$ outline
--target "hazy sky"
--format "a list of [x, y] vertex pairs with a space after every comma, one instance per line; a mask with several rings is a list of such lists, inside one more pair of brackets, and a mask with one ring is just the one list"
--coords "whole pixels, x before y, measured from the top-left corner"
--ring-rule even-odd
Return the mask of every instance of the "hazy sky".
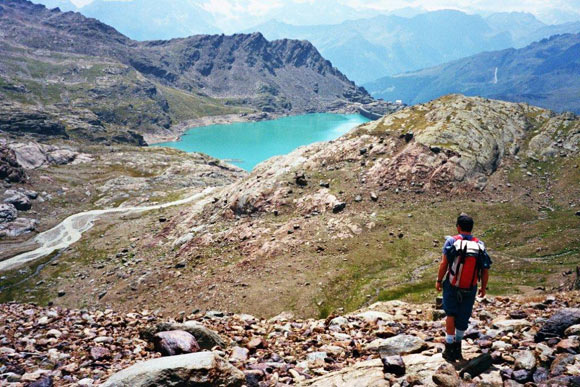
[[[356, 9], [362, 12], [372, 10], [391, 11], [407, 7], [418, 8], [426, 10], [449, 9], [456, 9], [472, 13], [502, 12], [511, 11], [520, 11], [533, 13], [542, 20], [550, 24], [576, 20], [580, 20], [580, 0], [331, 0], [199, 0], [188, 0], [203, 7], [219, 18], [232, 19], [238, 19], [246, 17], [263, 17], [267, 19], [270, 15], [289, 5], [301, 3], [308, 3], [315, 7], [318, 3], [329, 8], [335, 1]], [[79, 7], [90, 3], [95, 0], [70, 0]], [[107, 1], [134, 1], [132, 0], [103, 0]]]
[[[429, 10], [445, 8], [451, 8], [467, 10], [512, 11], [524, 11], [536, 13], [551, 9], [557, 9], [577, 13], [580, 9], [580, 0], [345, 0], [339, 2], [354, 8], [369, 8], [385, 10], [393, 10], [408, 7], [420, 7]], [[199, 4], [210, 3], [217, 7], [229, 7], [235, 9], [245, 9], [248, 13], [259, 14], [266, 10], [279, 7], [286, 3], [310, 3], [315, 4], [317, 0], [191, 0]], [[94, 0], [70, 0], [78, 6], [82, 6], [92, 2]]]

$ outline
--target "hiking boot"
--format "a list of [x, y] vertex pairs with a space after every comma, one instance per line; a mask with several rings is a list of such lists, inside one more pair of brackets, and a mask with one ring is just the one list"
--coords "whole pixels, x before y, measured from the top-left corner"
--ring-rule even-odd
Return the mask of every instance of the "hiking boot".
[[449, 362], [453, 362], [457, 359], [455, 354], [456, 348], [455, 343], [445, 343], [445, 349], [442, 355], [442, 356], [445, 360]]
[[460, 362], [465, 360], [464, 359], [462, 355], [462, 340], [461, 340], [453, 343], [454, 349], [454, 354], [455, 360], [460, 361]]

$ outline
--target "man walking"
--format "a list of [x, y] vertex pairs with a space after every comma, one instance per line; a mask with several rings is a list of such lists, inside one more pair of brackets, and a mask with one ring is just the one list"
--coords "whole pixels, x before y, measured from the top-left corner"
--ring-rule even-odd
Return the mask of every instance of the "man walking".
[[461, 343], [470, 319], [477, 292], [477, 283], [481, 280], [480, 297], [485, 297], [489, 274], [489, 269], [492, 262], [486, 251], [484, 243], [473, 236], [472, 233], [474, 222], [472, 218], [465, 214], [461, 214], [457, 219], [456, 226], [459, 234], [453, 237], [448, 237], [443, 248], [443, 254], [437, 277], [436, 289], [443, 292], [443, 307], [446, 314], [446, 335], [445, 350], [443, 354], [444, 359], [450, 362], [463, 360], [461, 349]]

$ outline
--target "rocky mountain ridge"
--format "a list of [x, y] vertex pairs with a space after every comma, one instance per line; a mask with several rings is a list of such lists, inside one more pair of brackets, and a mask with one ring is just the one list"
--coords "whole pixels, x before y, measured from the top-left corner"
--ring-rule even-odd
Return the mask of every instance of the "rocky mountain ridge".
[[[40, 115], [53, 117], [52, 130], [92, 141], [122, 142], [123, 135], [131, 142], [137, 144], [142, 140], [129, 134], [129, 130], [140, 134], [170, 132], [171, 128], [181, 122], [204, 116], [258, 111], [286, 114], [320, 111], [341, 111], [355, 104], [363, 105], [374, 101], [364, 89], [358, 87], [335, 68], [308, 42], [284, 40], [269, 42], [260, 34], [216, 35], [201, 35], [167, 41], [141, 42], [132, 41], [109, 26], [74, 12], [61, 12], [57, 9], [50, 10], [25, 0], [4, 1], [0, 2], [0, 32], [2, 36], [0, 68], [0, 95], [4, 101], [2, 110], [10, 123], [24, 119], [31, 123]], [[48, 130], [43, 125], [33, 123], [31, 131]], [[15, 110], [25, 117], [11, 115]], [[10, 126], [13, 133], [18, 126]]]
[[[330, 316], [325, 320], [297, 319], [287, 312], [266, 320], [249, 315], [212, 311], [191, 313], [184, 311], [175, 318], [146, 310], [123, 314], [112, 311], [69, 310], [57, 307], [40, 308], [34, 305], [0, 304], [0, 352], [1, 380], [9, 386], [38, 385], [65, 385], [146, 386], [173, 383], [207, 383], [229, 386], [277, 386], [290, 385], [313, 386], [436, 386], [521, 386], [577, 385], [580, 372], [580, 315], [578, 292], [552, 295], [479, 299], [464, 344], [465, 363], [448, 364], [442, 358], [444, 336], [441, 315], [431, 304], [413, 305], [398, 301], [378, 303], [350, 314]], [[490, 362], [476, 373], [464, 376], [467, 361], [488, 353]]]

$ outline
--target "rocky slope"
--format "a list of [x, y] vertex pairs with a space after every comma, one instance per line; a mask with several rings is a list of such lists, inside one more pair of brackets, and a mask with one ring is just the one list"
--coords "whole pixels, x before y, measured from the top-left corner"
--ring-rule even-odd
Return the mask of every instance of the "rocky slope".
[[42, 308], [25, 304], [0, 304], [0, 382], [10, 386], [40, 385], [87, 386], [103, 383], [107, 386], [137, 386], [203, 382], [213, 385], [240, 386], [388, 386], [440, 385], [451, 386], [553, 386], [578, 385], [580, 372], [580, 299], [577, 291], [550, 296], [518, 297], [497, 297], [478, 300], [464, 346], [466, 360], [488, 353], [491, 361], [481, 374], [463, 375], [467, 361], [449, 366], [442, 358], [444, 335], [440, 312], [431, 304], [413, 305], [398, 301], [377, 303], [351, 314], [333, 315], [323, 320], [297, 319], [287, 312], [267, 320], [244, 314], [230, 314], [216, 311], [200, 312], [182, 311], [177, 317], [144, 310], [123, 314], [112, 311], [69, 310], [57, 307]]
[[566, 111], [580, 112], [580, 106], [576, 97], [580, 86], [578, 79], [580, 34], [564, 34], [541, 40], [521, 49], [510, 49], [482, 53], [434, 67], [384, 78], [365, 85], [376, 98], [401, 99], [409, 104], [422, 103], [449, 93], [462, 93], [468, 95], [475, 95], [517, 102], [524, 102], [561, 112]]
[[50, 10], [25, 0], [4, 1], [0, 2], [0, 32], [2, 36], [0, 48], [0, 96], [3, 100], [0, 130], [21, 134], [21, 123], [26, 122], [26, 132], [65, 135], [95, 142], [129, 142], [137, 144], [143, 141], [131, 131], [144, 135], [167, 132], [181, 122], [203, 116], [255, 111], [293, 113], [344, 109], [355, 103], [362, 104], [374, 102], [366, 91], [358, 87], [335, 68], [308, 42], [284, 40], [269, 42], [260, 34], [226, 36], [222, 35], [201, 35], [167, 41], [134, 42], [107, 25], [73, 12], [62, 13], [58, 9]]
[[[176, 312], [186, 307], [211, 308], [269, 316], [289, 309], [301, 316], [326, 316], [341, 309], [350, 311], [375, 301], [403, 298], [408, 301], [420, 301], [434, 297], [433, 282], [444, 236], [454, 233], [454, 219], [462, 210], [476, 217], [476, 234], [488, 244], [495, 264], [490, 286], [494, 294], [526, 293], [538, 287], [548, 290], [564, 288], [577, 264], [580, 250], [579, 156], [580, 120], [572, 114], [559, 115], [533, 106], [452, 95], [421, 106], [408, 108], [365, 125], [330, 143], [313, 144], [259, 165], [250, 175], [213, 193], [214, 199], [200, 212], [186, 206], [162, 211], [140, 218], [126, 218], [121, 226], [109, 222], [95, 228], [82, 243], [61, 254], [58, 265], [45, 267], [38, 276], [16, 286], [10, 296], [25, 302], [56, 300], [61, 306], [104, 305], [121, 310], [137, 306]], [[105, 292], [106, 296], [98, 300], [93, 294]], [[67, 294], [57, 299], [57, 288]]]

